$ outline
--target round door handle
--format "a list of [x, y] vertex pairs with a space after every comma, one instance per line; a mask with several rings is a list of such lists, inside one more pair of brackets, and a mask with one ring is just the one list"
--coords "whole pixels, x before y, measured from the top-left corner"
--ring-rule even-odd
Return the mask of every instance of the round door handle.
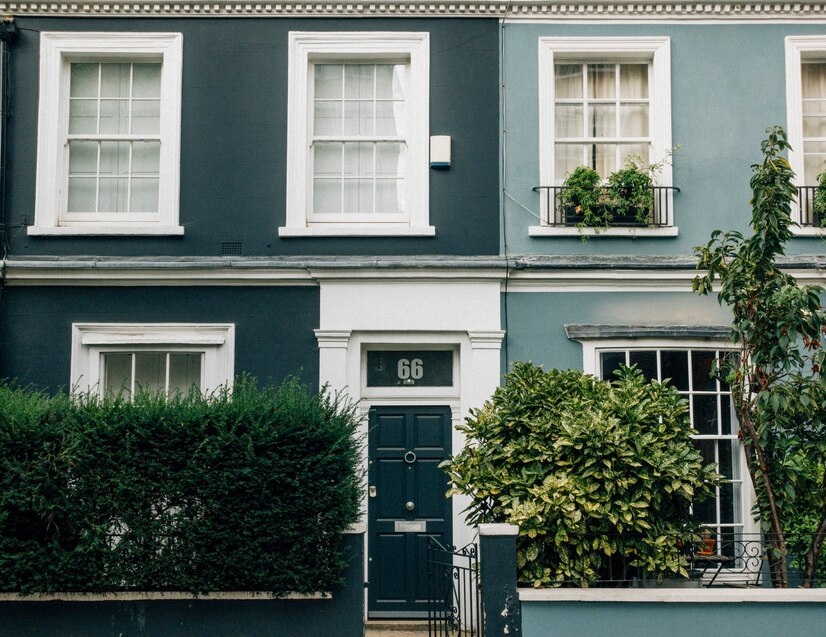
[[409, 464], [413, 464], [416, 460], [416, 455], [413, 451], [409, 451], [405, 453], [404, 458], [405, 462]]
[[414, 502], [410, 501], [409, 500], [406, 504], [406, 509], [409, 511], [413, 511], [415, 507]]

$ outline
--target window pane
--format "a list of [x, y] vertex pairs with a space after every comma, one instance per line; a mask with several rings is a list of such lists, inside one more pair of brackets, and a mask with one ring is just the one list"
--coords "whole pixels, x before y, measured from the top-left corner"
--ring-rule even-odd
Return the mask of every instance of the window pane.
[[592, 144], [590, 147], [591, 154], [589, 163], [591, 167], [595, 169], [602, 178], [607, 178], [610, 173], [614, 172], [617, 168], [616, 154], [617, 148], [617, 144]]
[[372, 175], [373, 171], [373, 143], [359, 143], [349, 142], [344, 144], [344, 153], [343, 174], [346, 176], [361, 176]]
[[649, 164], [649, 144], [624, 144], [620, 146], [620, 161], [622, 165], [630, 158], [631, 158], [645, 164]]
[[333, 65], [319, 64], [314, 66], [314, 90], [316, 99], [340, 99], [343, 95], [343, 65]]
[[344, 106], [343, 135], [362, 135], [366, 136], [375, 134], [375, 103], [372, 101], [355, 101], [351, 102], [345, 102]]
[[335, 142], [318, 142], [313, 145], [314, 174], [317, 176], [340, 176], [342, 173], [342, 144]]
[[132, 142], [132, 157], [131, 174], [157, 175], [159, 171], [160, 161], [160, 142]]
[[712, 367], [716, 358], [716, 352], [710, 351], [694, 350], [692, 353], [692, 387], [694, 391], [701, 391], [705, 390], [710, 391], [716, 390], [716, 380], [711, 375]]
[[342, 135], [342, 102], [316, 102], [314, 110], [314, 134], [317, 136]]
[[88, 174], [97, 175], [97, 164], [98, 142], [74, 141], [69, 142], [69, 175]]
[[344, 212], [354, 214], [373, 213], [373, 180], [359, 179], [348, 179], [344, 181]]
[[826, 98], [826, 63], [822, 62], [805, 62], [801, 66], [802, 95], [803, 99], [816, 98]]
[[404, 91], [404, 81], [403, 76], [405, 65], [394, 65], [380, 64], [376, 66], [376, 95], [377, 99], [391, 99], [402, 100], [405, 98]]
[[626, 357], [625, 352], [606, 352], [601, 354], [601, 378], [603, 379], [610, 380], [614, 378], [614, 372], [619, 370], [620, 366], [626, 364]]
[[128, 120], [129, 110], [129, 100], [101, 100], [100, 105], [100, 119], [99, 130], [100, 134], [129, 134]]
[[582, 64], [557, 64], [555, 67], [555, 95], [556, 99], [583, 99], [583, 85]]
[[99, 191], [98, 212], [124, 212], [127, 210], [128, 178], [113, 178], [101, 177], [99, 180]]
[[69, 134], [82, 134], [86, 133], [97, 134], [97, 112], [98, 104], [97, 100], [83, 99], [71, 99], [69, 107]]
[[100, 175], [125, 175], [129, 173], [130, 150], [130, 142], [100, 142]]
[[393, 179], [380, 179], [376, 181], [376, 213], [397, 214], [403, 213], [402, 203], [399, 196], [400, 191], [399, 184], [399, 180]]
[[692, 398], [693, 414], [693, 425], [700, 435], [718, 435], [717, 399], [716, 395], [694, 395]]
[[103, 364], [104, 390], [108, 393], [118, 394], [123, 390], [130, 391], [131, 385], [132, 362], [130, 353], [107, 353], [103, 355]]
[[620, 135], [624, 137], [648, 137], [649, 133], [648, 106], [636, 104], [624, 104], [620, 106]]
[[631, 365], [636, 365], [642, 372], [646, 379], [651, 380], [651, 379], [658, 380], [657, 367], [657, 351], [647, 351], [631, 350], [629, 357]]
[[620, 64], [620, 99], [644, 99], [648, 98], [648, 64]]
[[396, 176], [400, 174], [400, 160], [402, 147], [400, 143], [376, 143], [376, 174], [383, 176]]
[[733, 417], [733, 413], [731, 403], [731, 399], [729, 395], [723, 394], [721, 397], [721, 433], [724, 435], [732, 435], [736, 433], [732, 428], [732, 422], [736, 423], [736, 417]]
[[313, 209], [316, 214], [333, 214], [342, 212], [342, 185], [340, 179], [323, 179], [315, 178], [313, 184]]
[[134, 134], [148, 134], [157, 135], [160, 131], [160, 100], [143, 100], [132, 102], [132, 109], [131, 132]]
[[133, 66], [133, 83], [132, 98], [160, 98], [161, 74], [161, 64], [157, 63], [135, 63]]
[[98, 97], [99, 63], [72, 63], [70, 70], [70, 97]]
[[661, 358], [662, 378], [664, 379], [669, 378], [671, 384], [681, 391], [686, 391], [689, 389], [688, 374], [688, 352], [676, 350], [662, 350], [660, 354]]
[[557, 182], [561, 182], [578, 166], [583, 165], [583, 145], [573, 144], [555, 144], [555, 174]]
[[201, 384], [201, 367], [202, 353], [183, 353], [178, 352], [169, 354], [169, 394], [179, 391], [185, 394], [193, 389], [200, 390]]
[[374, 97], [374, 83], [375, 65], [361, 65], [347, 64], [344, 68], [344, 85], [345, 91], [344, 95], [345, 99], [361, 99], [368, 98], [372, 100]]
[[614, 137], [617, 135], [616, 124], [616, 107], [613, 105], [593, 105], [589, 107], [589, 118], [587, 135], [594, 137]]
[[96, 178], [85, 178], [69, 177], [68, 184], [68, 195], [67, 212], [96, 212]]
[[138, 352], [134, 354], [135, 358], [135, 385], [136, 391], [140, 390], [147, 391], [157, 391], [165, 388], [166, 378], [166, 353], [160, 352]]
[[159, 178], [145, 178], [141, 177], [131, 179], [130, 200], [130, 205], [129, 210], [132, 212], [158, 212], [159, 190]]
[[400, 136], [404, 134], [404, 102], [377, 102], [375, 106], [376, 110], [375, 133], [377, 135]]
[[[804, 184], [811, 186], [817, 185], [818, 181], [817, 177], [826, 170], [826, 154], [804, 153]], [[803, 149], [815, 146], [813, 143], [805, 143]]]
[[582, 105], [570, 104], [564, 105], [557, 105], [555, 113], [556, 121], [556, 138], [581, 138], [583, 134], [583, 109]]
[[101, 97], [129, 97], [131, 64], [129, 63], [101, 63]]
[[588, 67], [589, 98], [596, 99], [606, 99], [615, 98], [616, 92], [615, 77], [616, 69], [616, 65], [612, 64], [589, 64]]

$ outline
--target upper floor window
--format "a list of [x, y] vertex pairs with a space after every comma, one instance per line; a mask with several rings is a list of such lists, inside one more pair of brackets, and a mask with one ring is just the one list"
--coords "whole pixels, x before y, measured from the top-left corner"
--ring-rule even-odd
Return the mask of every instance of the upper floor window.
[[290, 57], [286, 226], [279, 229], [280, 236], [434, 234], [428, 223], [428, 190], [429, 36], [425, 33], [296, 33], [290, 33]]
[[799, 234], [809, 234], [817, 231], [825, 221], [813, 205], [819, 176], [826, 171], [826, 36], [796, 36], [786, 38], [786, 69], [788, 136], [792, 149], [789, 154], [789, 161], [797, 176], [798, 202], [794, 210], [796, 220], [802, 227], [796, 230]]
[[37, 195], [35, 225], [29, 228], [29, 234], [182, 234], [178, 221], [180, 106], [182, 36], [178, 34], [100, 33], [47, 33], [41, 34], [40, 103], [38, 140]]
[[[656, 163], [666, 158], [671, 148], [670, 77], [670, 39], [661, 38], [539, 38], [539, 129], [542, 226], [530, 229], [532, 235], [577, 233], [559, 207], [555, 197], [568, 176], [578, 167], [583, 166], [595, 170], [603, 180], [624, 165], [629, 157], [635, 158], [638, 164]], [[670, 187], [672, 183], [671, 166], [665, 163], [656, 183], [648, 222], [631, 224], [636, 228], [610, 228], [608, 234], [626, 234], [633, 232], [674, 235]]]

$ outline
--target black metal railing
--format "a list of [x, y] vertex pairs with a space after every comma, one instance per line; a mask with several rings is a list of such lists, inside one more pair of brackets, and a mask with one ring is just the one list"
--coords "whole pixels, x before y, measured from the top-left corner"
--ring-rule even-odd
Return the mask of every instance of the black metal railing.
[[816, 186], [797, 186], [798, 194], [798, 202], [800, 213], [800, 225], [806, 227], [822, 227], [824, 220], [823, 215], [815, 210], [814, 201], [816, 195], [820, 188]]
[[435, 538], [429, 538], [427, 550], [428, 600], [428, 637], [483, 637], [477, 546], [473, 543], [461, 548], [441, 545]]
[[[722, 527], [717, 530], [700, 534], [693, 533], [674, 538], [675, 545], [680, 548], [689, 577], [681, 582], [667, 580], [666, 585], [706, 587], [748, 587], [772, 585], [769, 556], [774, 549], [770, 538], [763, 534], [748, 534]], [[560, 582], [561, 586], [620, 587], [653, 587], [664, 584], [637, 566], [633, 545], [640, 541], [640, 537], [596, 535], [571, 536], [572, 543], [592, 546], [596, 537], [617, 540], [626, 550], [613, 551], [610, 557], [605, 556], [596, 578], [587, 582], [572, 580]], [[788, 554], [787, 558], [789, 586], [798, 586], [803, 582], [804, 555], [811, 537], [785, 537]], [[815, 576], [815, 585], [826, 586], [826, 564], [822, 564]]]
[[[664, 227], [670, 225], [671, 211], [671, 204], [674, 192], [680, 192], [680, 188], [668, 186], [653, 186], [652, 195], [650, 209], [622, 215], [614, 214], [608, 224], [613, 227]], [[581, 226], [583, 222], [583, 216], [577, 211], [575, 207], [566, 202], [562, 194], [567, 188], [563, 186], [537, 186], [532, 189], [545, 198], [544, 205], [545, 217], [542, 222], [550, 226], [563, 227], [574, 227]]]

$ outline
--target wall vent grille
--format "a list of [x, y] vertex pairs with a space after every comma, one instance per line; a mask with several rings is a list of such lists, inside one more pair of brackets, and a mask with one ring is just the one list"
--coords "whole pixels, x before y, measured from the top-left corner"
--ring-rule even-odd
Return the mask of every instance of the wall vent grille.
[[221, 242], [221, 256], [242, 256], [242, 241], [229, 241], [227, 242]]

